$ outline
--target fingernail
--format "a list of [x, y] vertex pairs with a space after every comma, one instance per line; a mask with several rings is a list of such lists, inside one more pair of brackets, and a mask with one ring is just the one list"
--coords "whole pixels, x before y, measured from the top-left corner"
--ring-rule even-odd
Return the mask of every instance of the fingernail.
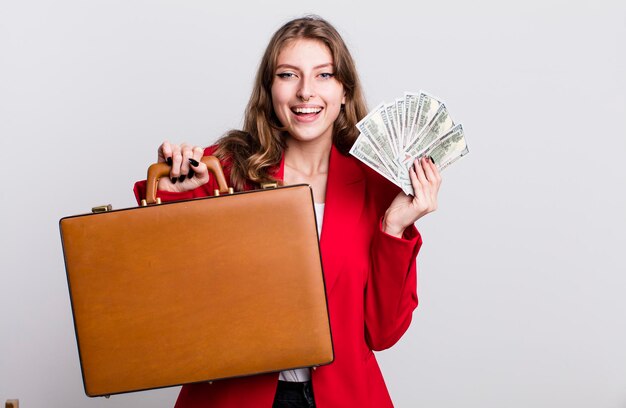
[[181, 175], [178, 180], [178, 181], [182, 183], [185, 179], [186, 177], [185, 175]]
[[192, 166], [197, 167], [199, 164], [199, 162], [194, 159], [190, 158], [189, 161], [189, 162]]
[[191, 179], [195, 174], [195, 171], [192, 169], [191, 168], [187, 176], [189, 178], [187, 179]]
[[435, 164], [435, 162], [432, 156], [429, 156], [430, 161], [434, 164]]
[[173, 177], [172, 179], [171, 177], [171, 181], [174, 185], [177, 181], [177, 177]]
[[173, 163], [171, 156], [170, 158], [169, 156], [166, 160], [167, 164], [171, 166]]

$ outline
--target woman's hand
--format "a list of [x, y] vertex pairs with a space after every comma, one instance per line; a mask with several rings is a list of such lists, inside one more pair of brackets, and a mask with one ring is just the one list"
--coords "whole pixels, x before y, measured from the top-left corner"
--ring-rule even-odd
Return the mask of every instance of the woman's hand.
[[209, 181], [209, 175], [208, 170], [205, 164], [200, 161], [205, 150], [201, 147], [188, 145], [184, 143], [180, 145], [170, 144], [167, 140], [159, 146], [158, 153], [158, 162], [163, 162], [167, 163], [171, 166], [170, 177], [163, 177], [159, 179], [158, 189], [163, 191], [180, 192], [191, 190], [205, 184]]
[[441, 181], [441, 177], [436, 165], [432, 162], [430, 158], [425, 157], [420, 160], [415, 160], [414, 164], [409, 170], [409, 174], [415, 194], [414, 196], [407, 196], [404, 192], [400, 192], [395, 198], [387, 210], [383, 219], [383, 231], [390, 235], [400, 238], [406, 228], [413, 224], [421, 217], [437, 209], [437, 197]]

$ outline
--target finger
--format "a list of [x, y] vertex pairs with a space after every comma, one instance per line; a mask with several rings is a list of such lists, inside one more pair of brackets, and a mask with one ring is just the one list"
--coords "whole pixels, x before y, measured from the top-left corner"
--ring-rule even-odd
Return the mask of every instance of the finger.
[[[414, 192], [414, 197], [419, 201], [423, 200], [423, 194], [424, 196], [423, 189], [421, 183], [420, 183], [417, 175], [415, 169], [416, 165], [409, 167], [409, 176]], [[418, 162], [416, 160], [414, 164]]]
[[433, 170], [433, 163], [432, 159], [429, 155], [428, 157], [425, 157], [422, 161], [422, 165], [426, 178], [431, 185], [433, 185], [436, 183], [436, 179], [435, 174]]
[[189, 163], [191, 167], [195, 174], [194, 181], [199, 185], [209, 182], [209, 173], [206, 164], [201, 161], [198, 161], [192, 158], [193, 159], [189, 159]]
[[181, 157], [182, 155], [181, 162], [180, 171], [179, 182], [183, 182], [188, 175], [189, 171], [189, 159], [192, 158], [193, 154], [192, 146], [187, 144], [181, 144]]
[[[189, 161], [193, 160], [196, 163], [200, 162], [202, 157], [204, 153], [204, 149], [196, 145], [193, 149], [193, 155], [191, 159]], [[188, 174], [188, 178], [192, 178], [195, 174], [194, 168], [190, 167], [189, 173]]]
[[428, 180], [424, 186], [424, 190], [427, 200], [425, 200], [426, 207], [427, 213], [435, 210], [437, 206], [437, 194], [439, 182], [436, 179], [436, 168], [431, 157], [429, 156], [421, 159], [421, 165], [423, 169], [425, 176]]
[[179, 145], [171, 145], [172, 153], [172, 165], [170, 175], [172, 183], [176, 183], [180, 174], [180, 170], [182, 159], [181, 149]]
[[204, 150], [202, 147], [196, 146], [193, 149], [193, 159], [199, 162], [202, 158], [204, 155]]
[[434, 177], [435, 183], [436, 181], [435, 187], [436, 191], [438, 191], [442, 181], [441, 173], [440, 173], [439, 169], [434, 160], [430, 156], [430, 164]]
[[414, 166], [418, 180], [422, 186], [422, 190], [424, 191], [425, 196], [430, 197], [430, 185], [425, 174], [424, 169], [427, 166], [426, 162], [427, 158], [423, 158], [416, 161]]
[[171, 167], [172, 163], [172, 151], [171, 144], [166, 140], [159, 146], [158, 153], [158, 162], [167, 162]]

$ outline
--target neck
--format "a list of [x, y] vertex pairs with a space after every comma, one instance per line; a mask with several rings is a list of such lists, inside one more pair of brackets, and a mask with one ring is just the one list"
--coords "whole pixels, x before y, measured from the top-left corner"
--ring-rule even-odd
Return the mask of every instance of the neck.
[[327, 138], [304, 142], [296, 140], [292, 138], [288, 138], [286, 142], [287, 146], [285, 153], [285, 165], [307, 176], [314, 176], [318, 174], [324, 174], [328, 172], [330, 152], [332, 147], [332, 138]]

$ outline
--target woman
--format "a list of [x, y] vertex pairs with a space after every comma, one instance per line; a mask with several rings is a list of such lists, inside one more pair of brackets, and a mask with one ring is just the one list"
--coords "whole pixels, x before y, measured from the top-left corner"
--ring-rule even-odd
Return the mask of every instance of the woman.
[[[441, 180], [437, 169], [429, 159], [417, 160], [409, 173], [416, 196], [407, 196], [386, 180], [347, 154], [358, 135], [355, 125], [366, 113], [366, 107], [354, 63], [341, 37], [329, 23], [317, 17], [305, 17], [288, 22], [274, 34], [262, 59], [248, 106], [242, 131], [231, 131], [214, 146], [207, 149], [165, 142], [159, 148], [158, 160], [172, 164], [171, 177], [159, 180], [159, 195], [163, 201], [208, 196], [217, 186], [200, 160], [203, 155], [213, 154], [221, 158], [226, 176], [238, 190], [257, 188], [262, 182], [277, 181], [286, 184], [306, 183], [312, 186], [317, 215], [322, 229], [320, 242], [335, 355], [334, 363], [313, 370], [303, 369], [183, 386], [175, 407], [390, 407], [392, 403], [372, 351], [386, 349], [396, 343], [409, 326], [412, 313], [417, 305], [415, 259], [422, 241], [413, 223], [436, 208], [437, 194]], [[145, 197], [145, 183], [141, 182], [134, 187], [137, 199]]]

